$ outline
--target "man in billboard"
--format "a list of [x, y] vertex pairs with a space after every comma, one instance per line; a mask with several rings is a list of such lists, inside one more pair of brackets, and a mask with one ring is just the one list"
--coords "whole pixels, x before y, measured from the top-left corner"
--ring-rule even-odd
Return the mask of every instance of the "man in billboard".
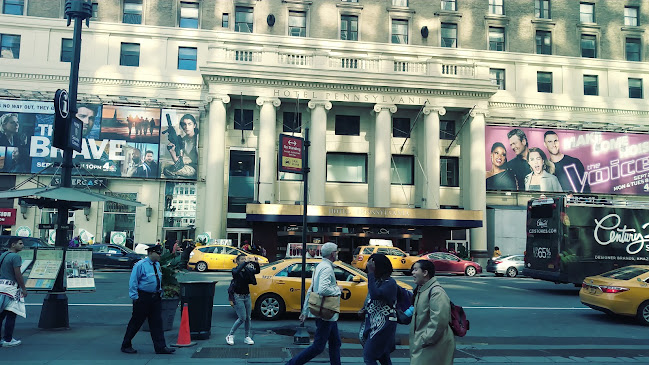
[[151, 178], [156, 178], [158, 173], [158, 165], [154, 158], [154, 152], [150, 150], [146, 150], [144, 159], [140, 165], [138, 165], [135, 171], [132, 176], [134, 177]]
[[571, 156], [561, 153], [558, 135], [553, 131], [547, 131], [544, 135], [544, 143], [549, 153], [549, 157], [555, 166], [555, 170], [554, 174], [558, 179], [563, 191], [574, 191], [580, 193], [586, 193], [590, 192], [590, 187], [587, 179], [584, 179], [584, 166], [580, 160]]
[[95, 112], [90, 105], [80, 104], [78, 107], [76, 117], [83, 122], [83, 138], [96, 138], [96, 136], [88, 136], [92, 130], [94, 126], [95, 116]]
[[528, 144], [528, 140], [524, 132], [520, 129], [516, 128], [508, 132], [507, 135], [511, 149], [515, 152], [516, 157], [507, 162], [507, 169], [511, 170], [514, 172], [518, 187], [521, 191], [525, 185], [525, 177], [532, 171], [528, 162], [529, 147]]
[[6, 146], [6, 158], [2, 167], [2, 171], [11, 172], [25, 172], [29, 171], [29, 164], [27, 144], [27, 137], [19, 131], [20, 125], [18, 113], [6, 113], [0, 117], [0, 146]]

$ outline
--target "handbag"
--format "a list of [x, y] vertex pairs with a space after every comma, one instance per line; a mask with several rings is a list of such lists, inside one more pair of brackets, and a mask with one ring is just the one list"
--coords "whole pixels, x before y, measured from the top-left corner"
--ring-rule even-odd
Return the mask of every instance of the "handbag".
[[309, 309], [312, 315], [313, 315], [324, 320], [330, 320], [335, 314], [340, 313], [340, 296], [322, 296], [312, 291], [309, 296], [308, 305], [309, 303]]

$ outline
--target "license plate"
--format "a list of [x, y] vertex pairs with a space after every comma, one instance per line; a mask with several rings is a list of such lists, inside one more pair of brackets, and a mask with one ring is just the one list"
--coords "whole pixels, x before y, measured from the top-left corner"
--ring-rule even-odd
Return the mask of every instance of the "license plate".
[[594, 286], [590, 286], [588, 289], [588, 292], [591, 294], [595, 294], [597, 290]]

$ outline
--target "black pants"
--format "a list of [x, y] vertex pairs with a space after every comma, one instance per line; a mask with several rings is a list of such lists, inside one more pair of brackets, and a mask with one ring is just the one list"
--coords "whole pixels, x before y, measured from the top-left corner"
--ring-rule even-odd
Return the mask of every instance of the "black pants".
[[161, 298], [159, 294], [155, 294], [138, 291], [139, 299], [133, 302], [133, 311], [132, 316], [129, 322], [123, 339], [122, 348], [132, 347], [132, 340], [139, 330], [146, 319], [149, 321], [150, 334], [156, 351], [160, 351], [166, 347], [166, 343], [162, 326], [161, 305]]

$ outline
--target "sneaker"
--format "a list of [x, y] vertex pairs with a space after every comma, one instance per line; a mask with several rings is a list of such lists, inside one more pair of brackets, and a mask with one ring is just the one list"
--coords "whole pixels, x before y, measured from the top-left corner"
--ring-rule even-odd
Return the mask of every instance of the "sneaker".
[[3, 340], [2, 347], [12, 347], [17, 346], [21, 344], [21, 340], [18, 340], [14, 338], [12, 338], [12, 340], [8, 342]]
[[250, 345], [254, 345], [254, 341], [249, 336], [244, 339], [244, 343]]
[[234, 337], [232, 335], [228, 335], [227, 337], [226, 335], [226, 343], [229, 345], [234, 345]]

